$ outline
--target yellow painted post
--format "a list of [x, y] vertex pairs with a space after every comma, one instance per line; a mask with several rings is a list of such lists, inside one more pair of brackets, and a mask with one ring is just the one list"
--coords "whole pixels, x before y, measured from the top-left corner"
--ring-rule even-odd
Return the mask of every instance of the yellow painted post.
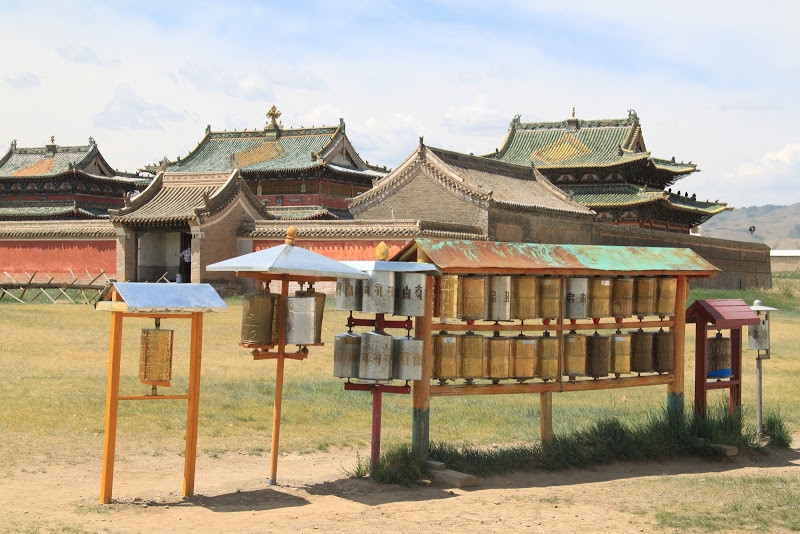
[[285, 355], [285, 344], [286, 316], [285, 307], [287, 303], [288, 295], [288, 282], [285, 278], [281, 280], [281, 311], [279, 317], [278, 347], [276, 377], [271, 449], [269, 486], [276, 485], [279, 446], [280, 426], [280, 422], [282, 402], [282, 395]]
[[185, 456], [185, 462], [182, 495], [190, 498], [194, 493], [194, 484], [196, 464], [198, 428], [201, 367], [202, 341], [203, 316], [201, 312], [193, 312], [192, 319], [190, 349], [189, 383], [186, 433]]
[[109, 351], [109, 360], [107, 386], [107, 394], [105, 416], [104, 436], [103, 459], [101, 473], [100, 502], [106, 504], [111, 502], [112, 496], [113, 478], [118, 407], [120, 369], [123, 314], [122, 312], [112, 312]]
[[552, 418], [552, 392], [548, 391], [540, 393], [540, 435], [542, 443], [552, 444], [553, 437]]
[[674, 325], [671, 330], [674, 336], [674, 369], [673, 373], [674, 379], [672, 383], [668, 385], [667, 405], [668, 409], [683, 412], [684, 406], [685, 356], [684, 352], [685, 336], [686, 310], [686, 301], [688, 297], [688, 285], [689, 281], [686, 275], [682, 275], [677, 277], [675, 304]]

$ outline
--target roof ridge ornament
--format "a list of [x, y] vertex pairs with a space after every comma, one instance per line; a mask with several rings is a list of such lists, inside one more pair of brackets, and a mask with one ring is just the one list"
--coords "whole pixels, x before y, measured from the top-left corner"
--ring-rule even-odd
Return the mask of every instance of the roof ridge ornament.
[[380, 261], [384, 261], [388, 260], [389, 251], [388, 247], [384, 241], [381, 241], [376, 247], [375, 252], [376, 260]]
[[628, 124], [637, 125], [639, 124], [639, 119], [638, 115], [634, 109], [628, 109], [628, 117], [627, 122]]
[[275, 129], [275, 130], [279, 129], [279, 124], [278, 126], [277, 120], [282, 114], [274, 104], [269, 110], [266, 115], [270, 120], [265, 129]]
[[295, 237], [297, 232], [297, 228], [295, 226], [291, 226], [286, 230], [285, 244], [294, 246]]

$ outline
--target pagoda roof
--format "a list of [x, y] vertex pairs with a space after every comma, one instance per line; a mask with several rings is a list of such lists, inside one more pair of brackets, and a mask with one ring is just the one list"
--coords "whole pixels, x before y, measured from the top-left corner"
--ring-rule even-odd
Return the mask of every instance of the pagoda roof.
[[692, 212], [702, 215], [712, 216], [728, 209], [727, 203], [719, 202], [699, 201], [692, 197], [684, 197], [667, 191], [650, 189], [627, 183], [614, 183], [610, 184], [574, 184], [566, 188], [573, 200], [593, 209], [612, 207], [624, 208], [653, 203], [664, 203], [672, 209]]
[[49, 219], [107, 219], [109, 206], [105, 207], [73, 200], [38, 200], [34, 201], [6, 201], [0, 202], [0, 220], [26, 220]]
[[279, 206], [275, 207], [267, 207], [266, 211], [276, 219], [283, 220], [336, 220], [340, 218], [323, 206]]

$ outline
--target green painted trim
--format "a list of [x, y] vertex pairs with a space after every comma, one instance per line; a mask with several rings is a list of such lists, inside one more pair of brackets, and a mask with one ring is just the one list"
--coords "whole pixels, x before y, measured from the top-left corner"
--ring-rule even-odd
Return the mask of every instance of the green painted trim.
[[684, 408], [684, 394], [682, 393], [668, 392], [667, 397], [667, 410], [674, 411], [683, 412]]
[[420, 455], [423, 459], [427, 459], [430, 451], [429, 420], [430, 416], [429, 409], [414, 408], [412, 418], [412, 449]]

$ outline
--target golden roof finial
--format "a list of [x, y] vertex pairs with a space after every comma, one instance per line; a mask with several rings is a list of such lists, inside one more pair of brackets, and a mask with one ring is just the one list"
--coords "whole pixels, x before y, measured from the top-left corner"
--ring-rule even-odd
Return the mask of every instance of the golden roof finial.
[[294, 245], [295, 237], [297, 232], [297, 228], [294, 226], [290, 226], [287, 230], [286, 234], [285, 243], [286, 244], [290, 245]]
[[276, 121], [282, 114], [274, 104], [267, 113], [266, 115], [270, 120], [266, 128], [278, 129], [279, 127]]
[[375, 250], [376, 260], [381, 261], [385, 261], [388, 259], [389, 251], [388, 246], [383, 241], [377, 245]]

